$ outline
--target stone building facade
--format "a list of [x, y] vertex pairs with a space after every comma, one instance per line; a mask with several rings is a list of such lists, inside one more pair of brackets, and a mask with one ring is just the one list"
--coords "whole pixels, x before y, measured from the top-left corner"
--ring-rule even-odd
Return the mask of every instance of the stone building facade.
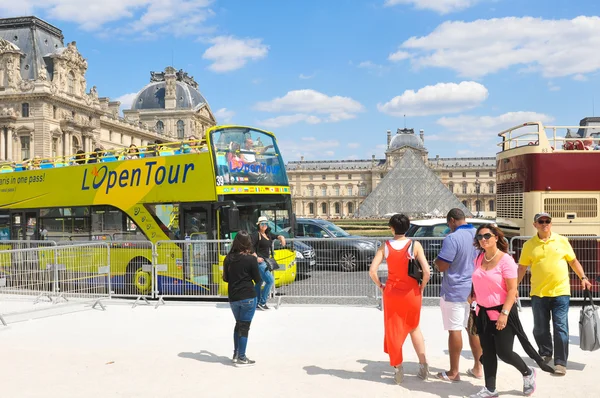
[[331, 219], [353, 217], [358, 207], [381, 182], [394, 167], [405, 151], [409, 149], [420, 154], [423, 161], [438, 177], [449, 190], [474, 214], [494, 218], [496, 206], [495, 190], [496, 174], [496, 162], [494, 157], [464, 158], [442, 158], [438, 156], [430, 158], [424, 144], [424, 130], [417, 136], [413, 129], [397, 129], [396, 135], [392, 135], [391, 131], [387, 131], [387, 147], [384, 159], [379, 159], [347, 160], [307, 161], [303, 160], [288, 162], [287, 168], [293, 199], [294, 210], [297, 216], [327, 218]]
[[[0, 19], [0, 162], [9, 163], [29, 158], [71, 157], [78, 150], [92, 152], [97, 146], [104, 149], [123, 148], [131, 145], [144, 146], [157, 140], [167, 141], [176, 136], [176, 132], [170, 128], [158, 130], [153, 116], [146, 117], [141, 110], [134, 109], [125, 117], [120, 116], [120, 103], [99, 95], [96, 86], [88, 88], [86, 77], [88, 63], [79, 51], [74, 41], [64, 45], [64, 37], [59, 29], [35, 17]], [[175, 106], [170, 109], [173, 118], [184, 121], [183, 138], [195, 134], [199, 138], [207, 127], [216, 123], [207, 103], [202, 109], [190, 106], [181, 108], [175, 98]], [[182, 71], [177, 72], [169, 66], [163, 75], [163, 85], [168, 81], [171, 87], [183, 84], [186, 92], [196, 91], [197, 84]], [[172, 104], [172, 94], [167, 99]], [[179, 88], [174, 93], [179, 95]]]

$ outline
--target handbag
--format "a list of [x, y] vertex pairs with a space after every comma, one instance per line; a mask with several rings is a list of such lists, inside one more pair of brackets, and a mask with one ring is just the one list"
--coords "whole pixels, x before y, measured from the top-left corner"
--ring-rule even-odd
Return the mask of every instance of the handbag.
[[280, 268], [279, 264], [278, 264], [274, 258], [268, 257], [270, 258], [265, 258], [264, 261], [265, 261], [267, 265], [267, 269], [272, 272], [274, 270], [276, 270]]
[[423, 277], [423, 272], [420, 264], [414, 256], [413, 245], [413, 241], [411, 240], [409, 245], [408, 252], [409, 257], [408, 266], [408, 276], [416, 280], [421, 285]]
[[[269, 256], [271, 257], [265, 258], [264, 258], [267, 268], [267, 270], [271, 272], [280, 268], [279, 264], [276, 261], [272, 256], [273, 256], [273, 247], [272, 244], [269, 250]], [[258, 237], [257, 241], [259, 241], [262, 239], [260, 233], [258, 233]], [[256, 252], [256, 247], [255, 250]]]
[[478, 334], [478, 331], [476, 323], [476, 314], [475, 310], [472, 309], [468, 312], [470, 312], [468, 320], [467, 329], [469, 335], [474, 336]]
[[580, 312], [579, 330], [580, 334], [580, 349], [586, 351], [594, 351], [600, 349], [600, 319], [593, 301], [591, 293], [589, 289], [585, 289], [584, 292], [584, 300], [582, 308]]

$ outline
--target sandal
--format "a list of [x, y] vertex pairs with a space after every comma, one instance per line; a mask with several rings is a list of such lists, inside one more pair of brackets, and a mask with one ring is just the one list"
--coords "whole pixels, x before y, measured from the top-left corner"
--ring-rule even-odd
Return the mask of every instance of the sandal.
[[437, 373], [436, 377], [441, 380], [445, 381], [456, 382], [460, 381], [460, 377], [458, 374], [452, 379], [449, 377], [445, 371], [444, 371]]
[[470, 376], [477, 379], [482, 379], [482, 376], [478, 376], [474, 374], [473, 370], [470, 368], [469, 368], [466, 373]]

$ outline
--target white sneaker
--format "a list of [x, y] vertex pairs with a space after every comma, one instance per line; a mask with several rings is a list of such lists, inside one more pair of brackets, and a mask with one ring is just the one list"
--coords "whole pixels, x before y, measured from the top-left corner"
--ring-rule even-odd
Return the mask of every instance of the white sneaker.
[[497, 397], [499, 396], [497, 391], [492, 391], [494, 392], [489, 391], [486, 387], [484, 387], [477, 393], [469, 396], [469, 398], [488, 398]]
[[526, 396], [530, 396], [535, 392], [536, 388], [536, 370], [530, 367], [531, 373], [529, 376], [523, 376], [523, 394]]

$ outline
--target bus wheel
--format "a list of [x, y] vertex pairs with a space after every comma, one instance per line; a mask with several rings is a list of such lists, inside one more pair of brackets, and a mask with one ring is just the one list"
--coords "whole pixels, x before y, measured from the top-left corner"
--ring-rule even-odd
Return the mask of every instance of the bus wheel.
[[344, 251], [339, 253], [338, 257], [338, 261], [339, 265], [343, 271], [347, 271], [348, 272], [356, 270], [359, 264], [359, 259], [357, 253], [353, 251]]
[[128, 265], [126, 273], [126, 294], [143, 295], [147, 295], [151, 293], [152, 287], [152, 273], [143, 270], [143, 266], [152, 264], [149, 260], [143, 257], [137, 257], [132, 259]]

